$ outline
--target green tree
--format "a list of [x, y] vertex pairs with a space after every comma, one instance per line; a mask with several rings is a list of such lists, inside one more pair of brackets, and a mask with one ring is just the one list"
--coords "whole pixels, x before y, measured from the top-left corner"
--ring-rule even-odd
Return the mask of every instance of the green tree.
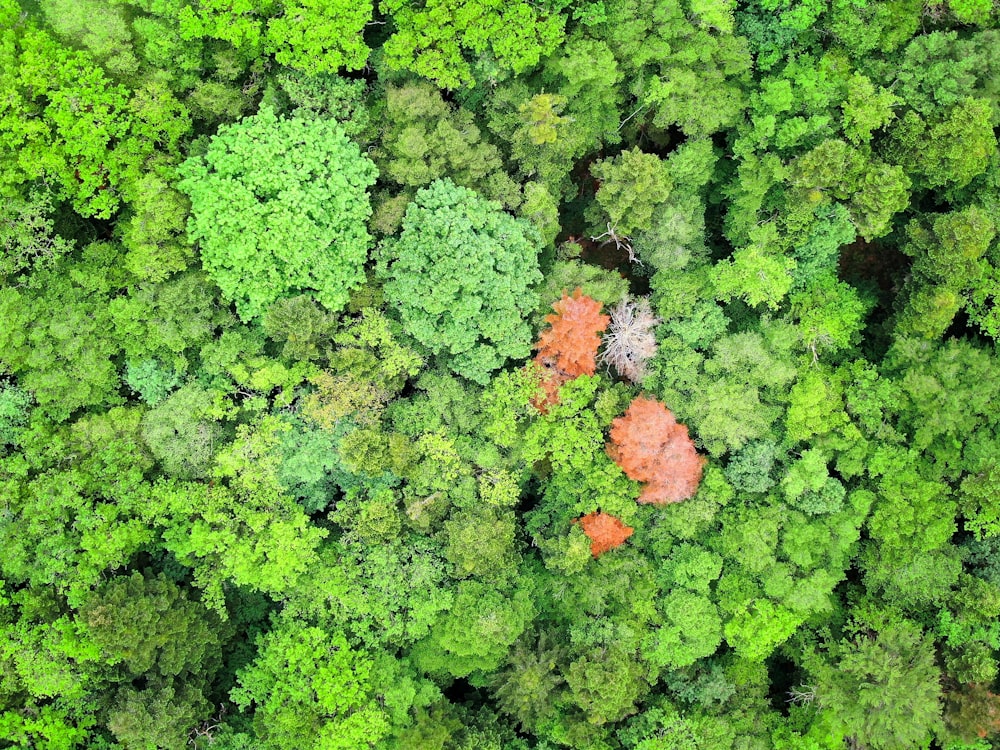
[[362, 37], [365, 26], [372, 18], [372, 2], [342, 2], [332, 3], [327, 0], [289, 0], [282, 3], [282, 13], [268, 20], [264, 49], [275, 54], [276, 61], [309, 74], [337, 71], [341, 66], [353, 71], [363, 68], [370, 52]]
[[529, 138], [534, 145], [541, 145], [553, 142], [557, 139], [560, 126], [567, 122], [567, 118], [559, 116], [568, 101], [564, 96], [541, 93], [536, 95], [519, 108], [519, 113], [527, 124]]
[[59, 37], [88, 50], [101, 65], [119, 79], [132, 80], [139, 68], [139, 63], [133, 47], [129, 26], [124, 9], [89, 0], [77, 3], [64, 0], [44, 0], [40, 5], [45, 18]]
[[476, 190], [511, 207], [520, 202], [519, 189], [504, 172], [501, 158], [497, 148], [484, 139], [469, 110], [452, 108], [432, 85], [424, 83], [411, 83], [404, 86], [388, 88], [386, 92], [386, 114], [382, 146], [373, 154], [382, 176], [405, 187], [423, 187], [435, 180], [446, 177], [459, 185]]
[[521, 635], [535, 615], [535, 608], [526, 579], [519, 579], [522, 585], [511, 591], [505, 591], [475, 580], [462, 581], [458, 586], [453, 603], [447, 613], [436, 623], [428, 637], [414, 647], [413, 655], [418, 665], [429, 672], [450, 674], [456, 677], [463, 677], [477, 670], [492, 671], [502, 664], [510, 648]]
[[894, 119], [895, 115], [892, 108], [901, 104], [903, 100], [885, 88], [875, 86], [870, 79], [863, 75], [857, 74], [847, 83], [847, 98], [842, 105], [845, 135], [855, 145], [870, 142], [873, 131], [881, 129]]
[[4, 491], [9, 501], [9, 517], [0, 531], [0, 539], [5, 551], [2, 570], [5, 580], [49, 587], [78, 601], [81, 594], [97, 584], [103, 571], [124, 566], [141, 547], [151, 541], [152, 534], [128, 507], [128, 490], [135, 478], [125, 467], [111, 467], [120, 473], [120, 488], [113, 498], [97, 496], [82, 471], [63, 472], [48, 470], [29, 483], [16, 483], [5, 478]]
[[532, 107], [546, 100], [536, 100], [537, 92], [517, 79], [498, 85], [488, 101], [490, 129], [510, 145], [510, 156], [518, 165], [524, 179], [541, 181], [553, 195], [570, 199], [577, 191], [570, 174], [575, 160], [600, 148], [602, 143], [615, 144], [621, 140], [620, 125], [621, 73], [612, 51], [606, 44], [576, 34], [544, 61], [540, 76], [545, 92], [552, 91], [552, 102], [566, 101], [565, 110], [550, 122], [554, 130], [554, 141], [550, 130], [546, 142], [538, 143], [536, 123], [529, 114]]
[[190, 238], [199, 242], [203, 266], [228, 299], [235, 301], [241, 317], [247, 320], [261, 316], [268, 305], [281, 297], [308, 291], [333, 312], [346, 306], [350, 290], [361, 285], [370, 239], [364, 225], [371, 212], [366, 189], [376, 182], [377, 170], [346, 137], [338, 124], [326, 120], [282, 119], [266, 108], [258, 114], [221, 130], [213, 137], [204, 156], [194, 156], [182, 165], [180, 186], [191, 198]]
[[595, 28], [596, 35], [611, 47], [622, 69], [626, 71], [630, 90], [637, 100], [637, 111], [643, 115], [636, 127], [647, 117], [642, 109], [652, 110], [652, 122], [661, 129], [676, 124], [690, 137], [705, 136], [735, 124], [745, 105], [743, 87], [752, 65], [746, 41], [732, 30], [709, 29], [709, 17], [693, 15], [698, 12], [672, 0], [615, 0], [606, 4], [606, 18]]
[[847, 0], [836, 0], [832, 3], [829, 24], [830, 30], [852, 55], [862, 59], [877, 51], [886, 54], [893, 53], [906, 43], [920, 27], [923, 10], [919, 2], [912, 0], [893, 0], [883, 3], [872, 3], [861, 6]]
[[117, 393], [118, 381], [114, 359], [121, 351], [113, 335], [108, 305], [109, 288], [121, 283], [120, 271], [111, 268], [118, 258], [116, 247], [96, 242], [86, 248], [80, 262], [60, 264], [50, 272], [38, 275], [36, 289], [20, 289], [15, 286], [0, 287], [0, 317], [5, 323], [0, 329], [0, 359], [8, 370], [18, 375], [22, 385], [33, 393], [42, 410], [58, 420], [65, 420], [76, 410], [101, 404], [112, 405], [122, 401]]
[[838, 280], [830, 273], [812, 280], [807, 290], [791, 294], [790, 301], [793, 315], [797, 318], [804, 344], [817, 359], [821, 351], [836, 351], [849, 348], [859, 341], [869, 307], [853, 287]]
[[214, 623], [206, 610], [186, 597], [181, 589], [163, 576], [147, 578], [137, 571], [130, 576], [118, 577], [93, 593], [79, 611], [79, 618], [85, 625], [90, 636], [101, 649], [110, 663], [123, 663], [131, 674], [138, 676], [152, 671], [164, 677], [199, 672], [203, 661], [219, 643], [211, 628]]
[[511, 511], [486, 508], [478, 508], [457, 513], [444, 523], [447, 542], [445, 557], [454, 565], [454, 577], [459, 578], [475, 575], [487, 580], [505, 578], [517, 565], [518, 556], [515, 544], [515, 516]]
[[482, 384], [510, 358], [525, 358], [530, 351], [531, 331], [523, 318], [538, 304], [532, 289], [541, 278], [537, 263], [540, 241], [536, 229], [525, 221], [514, 219], [472, 191], [444, 179], [418, 192], [406, 213], [400, 239], [386, 241], [383, 247], [381, 274], [387, 279], [383, 291], [409, 334], [456, 373]]
[[933, 117], [923, 117], [915, 111], [907, 112], [891, 130], [889, 155], [924, 186], [932, 188], [963, 187], [986, 169], [990, 159], [997, 150], [997, 141], [993, 133], [993, 114], [989, 101], [970, 97], [957, 104], [945, 113], [938, 113]]
[[573, 520], [600, 508], [604, 512], [617, 517], [627, 525], [632, 525], [637, 512], [638, 487], [607, 454], [605, 432], [614, 417], [627, 407], [620, 399], [627, 394], [623, 389], [607, 400], [609, 414], [599, 416], [595, 407], [601, 377], [583, 375], [560, 387], [558, 403], [549, 407], [545, 414], [528, 424], [518, 442], [521, 459], [528, 463], [544, 481], [543, 500], [527, 518], [527, 527], [535, 542], [545, 550], [552, 537], [563, 538]]
[[940, 673], [934, 662], [933, 642], [913, 623], [903, 620], [886, 626], [874, 637], [860, 636], [852, 641], [842, 641], [834, 645], [831, 661], [812, 660], [807, 667], [816, 681], [816, 699], [822, 711], [831, 713], [831, 718], [858, 742], [878, 750], [926, 747], [934, 733], [941, 725], [941, 698]]
[[321, 750], [349, 750], [374, 747], [389, 733], [389, 721], [385, 711], [378, 705], [373, 679], [377, 664], [371, 655], [351, 647], [343, 633], [324, 631], [289, 618], [283, 618], [272, 631], [259, 640], [257, 658], [238, 673], [239, 685], [231, 693], [232, 701], [244, 708], [254, 707], [254, 728], [261, 747], [282, 750], [293, 747]]
[[775, 311], [793, 286], [794, 259], [781, 253], [777, 241], [777, 229], [773, 224], [759, 227], [751, 231], [751, 244], [736, 249], [730, 257], [712, 267], [712, 279], [716, 297], [721, 300], [743, 299], [753, 307], [764, 305]]
[[290, 427], [276, 417], [266, 417], [253, 427], [244, 424], [238, 431], [236, 441], [217, 456], [212, 484], [166, 480], [144, 488], [135, 499], [135, 511], [149, 526], [161, 529], [162, 546], [193, 571], [194, 584], [203, 589], [203, 601], [218, 612], [224, 612], [223, 585], [237, 584], [277, 597], [290, 590], [316, 560], [318, 544], [329, 532], [310, 524], [301, 506], [288, 496], [280, 480], [279, 432]]
[[143, 438], [167, 475], [182, 479], [199, 479], [207, 476], [214, 456], [224, 445], [225, 429], [213, 417], [213, 410], [215, 394], [195, 383], [189, 383], [179, 389], [148, 412], [143, 419]]
[[138, 180], [126, 215], [115, 225], [125, 250], [124, 264], [139, 281], [163, 281], [173, 273], [185, 270], [189, 265], [194, 254], [185, 231], [190, 206], [185, 196], [174, 187], [175, 168], [164, 166], [149, 168]]
[[180, 139], [190, 130], [190, 122], [185, 108], [165, 88], [153, 82], [134, 92], [110, 81], [88, 53], [68, 49], [29, 22], [7, 27], [2, 53], [3, 83], [6, 105], [0, 116], [0, 162], [3, 166], [1, 189], [45, 177], [82, 215], [110, 218], [125, 199], [131, 196], [143, 170], [145, 160], [158, 151], [177, 156]]
[[543, 632], [532, 646], [532, 640], [526, 636], [519, 640], [511, 651], [504, 669], [493, 678], [492, 685], [501, 709], [515, 719], [525, 729], [532, 731], [544, 720], [554, 713], [561, 685], [565, 684], [565, 678], [561, 673], [564, 650]]
[[282, 345], [281, 356], [291, 361], [323, 359], [327, 355], [336, 326], [336, 316], [325, 310], [309, 295], [299, 295], [276, 300], [268, 309], [263, 320], [263, 327], [269, 339]]
[[[661, 367], [659, 363], [680, 353], [664, 345], [652, 363], [651, 381], [645, 383], [659, 392], [660, 400], [675, 407], [678, 420], [690, 427], [691, 431], [711, 454], [718, 455], [728, 450], [737, 451], [748, 443], [773, 437], [773, 425], [784, 413], [784, 406], [788, 398], [787, 387], [795, 377], [796, 370], [791, 349], [800, 342], [788, 324], [769, 324], [760, 332], [738, 333], [718, 339], [712, 346], [708, 357], [684, 355], [690, 360]], [[687, 352], [687, 348], [678, 344], [679, 352]]]
[[[328, 355], [329, 369], [310, 377], [310, 383], [317, 389], [301, 401], [302, 415], [324, 429], [332, 430], [349, 419], [358, 425], [369, 425], [377, 422], [385, 406], [423, 366], [423, 359], [411, 348], [400, 342], [388, 317], [372, 308], [365, 308], [359, 318], [349, 319], [332, 338], [336, 347]], [[301, 322], [296, 329], [300, 336], [305, 326]]]
[[994, 79], [997, 63], [995, 56], [990, 54], [990, 46], [996, 43], [997, 30], [960, 34], [955, 30], [941, 30], [915, 36], [907, 42], [900, 58], [882, 61], [873, 67], [873, 71], [885, 81], [897, 80], [893, 90], [908, 106], [924, 116], [934, 116], [960, 103], [970, 96], [990, 101], [995, 115], [999, 114], [995, 92], [989, 83]]
[[565, 671], [566, 680], [574, 702], [587, 713], [588, 721], [598, 725], [619, 721], [637, 711], [636, 704], [648, 689], [643, 677], [644, 667], [623, 647], [613, 645], [609, 648], [596, 649], [573, 661]]
[[340, 629], [373, 651], [392, 651], [407, 647], [427, 636], [431, 628], [454, 601], [454, 591], [446, 572], [447, 566], [436, 543], [415, 534], [405, 535], [373, 546], [361, 540], [348, 538], [338, 542], [327, 542], [318, 550], [318, 558], [307, 577], [288, 590], [284, 607], [288, 614], [333, 629]]
[[264, 103], [275, 102], [274, 107], [282, 110], [290, 106], [296, 116], [333, 118], [340, 123], [349, 137], [366, 143], [372, 138], [374, 114], [369, 108], [367, 85], [365, 81], [352, 79], [329, 73], [306, 74], [290, 69], [279, 71], [275, 77], [276, 88], [265, 92]]
[[980, 206], [973, 204], [962, 209], [935, 215], [932, 220], [915, 219], [907, 225], [907, 243], [903, 245], [904, 252], [913, 257], [912, 275], [907, 284], [908, 296], [897, 319], [897, 336], [909, 335], [932, 339], [944, 333], [958, 309], [973, 294], [972, 290], [989, 286], [989, 264], [984, 258], [997, 231], [993, 218]]
[[636, 230], [650, 229], [654, 211], [670, 197], [672, 182], [668, 167], [658, 156], [641, 152], [638, 148], [633, 148], [610, 160], [598, 161], [591, 168], [591, 173], [601, 182], [595, 198], [610, 220], [610, 226], [616, 237], [630, 237]]
[[179, 26], [181, 38], [188, 41], [202, 37], [228, 42], [240, 55], [249, 59], [260, 54], [264, 35], [263, 20], [277, 9], [275, 0], [246, 0], [237, 4], [220, 0], [202, 0], [197, 5], [179, 4], [169, 7], [169, 19]]
[[165, 750], [183, 750], [190, 745], [190, 736], [193, 728], [206, 721], [212, 712], [212, 706], [200, 690], [193, 686], [168, 684], [164, 686], [147, 688], [139, 690], [129, 687], [120, 688], [108, 713], [107, 726], [123, 746], [148, 746], [150, 742]]
[[16, 446], [19, 442], [20, 435], [27, 426], [30, 414], [32, 401], [30, 394], [12, 384], [5, 383], [0, 386], [0, 450], [6, 450], [6, 446]]
[[64, 256], [73, 250], [73, 243], [55, 233], [52, 216], [54, 209], [53, 195], [47, 190], [34, 190], [25, 198], [12, 196], [0, 209], [0, 280], [10, 283], [17, 281], [30, 283], [31, 275], [36, 271], [49, 270]]
[[802, 203], [814, 210], [831, 199], [846, 201], [852, 219], [860, 234], [868, 239], [885, 234], [889, 228], [889, 222], [894, 214], [908, 205], [910, 180], [901, 167], [886, 164], [840, 140], [826, 140], [797, 159], [792, 166], [789, 182], [799, 192]]
[[660, 626], [648, 635], [643, 644], [644, 655], [655, 667], [675, 669], [688, 666], [716, 651], [722, 640], [722, 625], [717, 608], [707, 596], [678, 588], [668, 594], [661, 605], [663, 616]]
[[114, 332], [129, 361], [137, 363], [144, 360], [153, 359], [163, 363], [178, 372], [190, 371], [200, 348], [212, 342], [216, 331], [234, 325], [234, 316], [220, 303], [218, 289], [200, 272], [194, 271], [176, 275], [163, 282], [147, 282], [132, 287], [129, 294], [112, 299], [107, 306], [114, 324]]
[[536, 66], [541, 58], [554, 50], [562, 39], [565, 19], [562, 15], [538, 13], [528, 2], [495, 3], [490, 0], [428, 0], [422, 3], [411, 0], [381, 0], [380, 9], [392, 17], [396, 29], [383, 48], [387, 63], [391, 68], [408, 70], [435, 81], [442, 89], [474, 85], [476, 79], [473, 69], [463, 55], [487, 56], [502, 73], [522, 73]]
[[13, 590], [13, 586], [5, 585], [0, 596], [0, 632], [3, 638], [0, 655], [4, 678], [0, 679], [0, 734], [7, 743], [27, 747], [40, 745], [60, 750], [73, 750], [90, 742], [99, 719], [100, 707], [89, 690], [106, 688], [107, 682], [101, 673], [100, 653], [73, 621], [63, 600], [44, 587]]

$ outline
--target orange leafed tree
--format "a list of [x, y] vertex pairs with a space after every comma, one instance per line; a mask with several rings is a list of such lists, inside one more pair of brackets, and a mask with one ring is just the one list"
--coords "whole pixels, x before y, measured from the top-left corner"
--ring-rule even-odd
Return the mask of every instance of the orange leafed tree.
[[677, 423], [671, 412], [659, 401], [644, 397], [634, 399], [624, 416], [614, 419], [611, 430], [611, 442], [607, 448], [609, 455], [623, 470], [628, 477], [645, 484], [638, 499], [640, 503], [664, 504], [682, 501], [694, 496], [701, 479], [705, 459], [697, 453], [686, 426]]
[[596, 511], [577, 519], [587, 537], [591, 539], [591, 552], [595, 559], [605, 552], [621, 545], [632, 535], [634, 528], [625, 525], [615, 516]]
[[544, 399], [534, 405], [544, 412], [545, 406], [557, 402], [559, 386], [581, 375], [593, 375], [596, 369], [597, 354], [601, 341], [600, 334], [607, 329], [610, 320], [609, 316], [601, 314], [602, 303], [582, 294], [581, 288], [577, 288], [571, 297], [563, 293], [560, 300], [553, 304], [554, 314], [549, 314], [545, 319], [550, 326], [542, 332], [536, 345], [537, 353], [534, 361], [540, 369], [542, 376], [541, 380], [545, 395]]

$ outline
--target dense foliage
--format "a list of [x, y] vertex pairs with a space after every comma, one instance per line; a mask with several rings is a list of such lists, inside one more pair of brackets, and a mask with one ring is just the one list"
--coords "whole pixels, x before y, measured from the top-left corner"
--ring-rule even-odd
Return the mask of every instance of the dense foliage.
[[0, 0], [0, 748], [77, 750], [1000, 750], [1000, 9], [993, 0]]
[[344, 134], [338, 123], [320, 119], [278, 119], [270, 109], [266, 109], [230, 127], [221, 127], [208, 146], [205, 156], [193, 157], [181, 166], [179, 187], [191, 197], [190, 238], [198, 243], [203, 267], [228, 300], [235, 301], [241, 317], [246, 320], [261, 315], [267, 306], [292, 292], [311, 291], [318, 302], [332, 312], [339, 312], [347, 303], [350, 290], [361, 285], [370, 238], [364, 224], [371, 212], [366, 190], [376, 181], [377, 169]]

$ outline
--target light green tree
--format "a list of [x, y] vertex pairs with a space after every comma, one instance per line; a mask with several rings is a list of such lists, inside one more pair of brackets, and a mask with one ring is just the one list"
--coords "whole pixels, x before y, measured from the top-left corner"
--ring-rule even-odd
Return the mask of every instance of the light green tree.
[[333, 312], [346, 306], [350, 290], [362, 285], [370, 238], [364, 225], [371, 212], [367, 189], [376, 181], [377, 169], [344, 134], [341, 126], [328, 120], [281, 119], [269, 108], [219, 131], [203, 156], [194, 156], [182, 165], [180, 188], [190, 196], [193, 210], [188, 229], [192, 239], [199, 242], [203, 266], [228, 299], [235, 301], [241, 317], [251, 319], [261, 316], [268, 305], [281, 297], [308, 291]]

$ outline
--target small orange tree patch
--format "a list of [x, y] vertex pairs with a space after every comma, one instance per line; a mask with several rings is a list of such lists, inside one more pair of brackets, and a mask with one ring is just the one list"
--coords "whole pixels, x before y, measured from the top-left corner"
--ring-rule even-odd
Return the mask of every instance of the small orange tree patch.
[[596, 356], [601, 342], [600, 335], [609, 325], [610, 317], [601, 313], [602, 303], [582, 294], [581, 289], [577, 288], [571, 297], [564, 293], [559, 301], [552, 304], [556, 314], [550, 314], [544, 319], [551, 326], [542, 332], [536, 347], [538, 351], [536, 361], [545, 366], [553, 368], [566, 376], [567, 380], [582, 375], [593, 375], [596, 369]]
[[617, 517], [598, 511], [584, 516], [574, 521], [575, 524], [578, 520], [587, 537], [591, 539], [591, 552], [595, 559], [605, 552], [621, 545], [632, 535], [634, 529], [623, 524]]
[[630, 478], [645, 484], [638, 499], [640, 503], [664, 504], [682, 501], [694, 496], [701, 479], [705, 459], [697, 453], [686, 426], [677, 423], [671, 412], [659, 401], [639, 396], [630, 405], [625, 415], [614, 420], [611, 429], [611, 443], [607, 447], [608, 453]]
[[544, 412], [547, 405], [557, 403], [559, 386], [581, 375], [593, 375], [596, 369], [597, 353], [601, 342], [600, 333], [607, 329], [610, 320], [609, 316], [601, 314], [602, 303], [582, 294], [581, 288], [577, 288], [571, 297], [563, 293], [560, 300], [552, 304], [556, 314], [549, 314], [545, 319], [550, 326], [542, 332], [536, 345], [537, 354], [534, 360], [541, 373], [541, 385], [544, 391], [544, 399], [535, 403], [536, 408]]

